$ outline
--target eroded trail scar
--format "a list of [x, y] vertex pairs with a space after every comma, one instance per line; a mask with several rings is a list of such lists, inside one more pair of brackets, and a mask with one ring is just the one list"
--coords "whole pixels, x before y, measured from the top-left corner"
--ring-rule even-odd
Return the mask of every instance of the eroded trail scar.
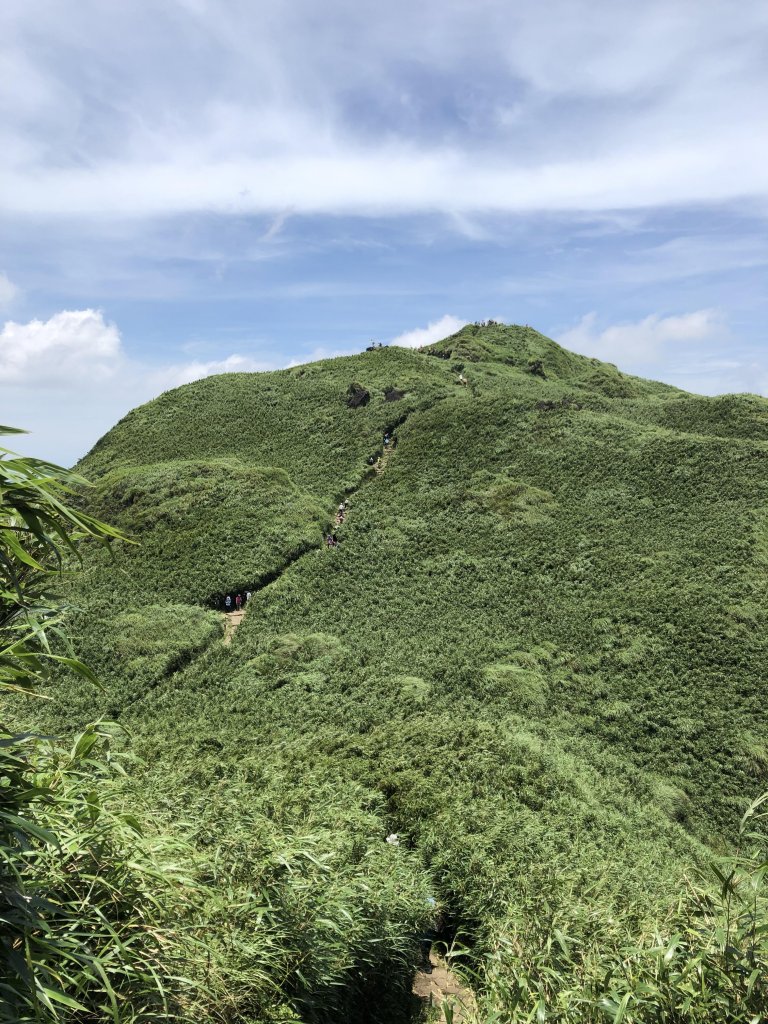
[[383, 472], [390, 457], [394, 449], [394, 445], [391, 441], [383, 447], [383, 450], [381, 455], [377, 461], [375, 467], [375, 471], [378, 475]]
[[[396, 437], [384, 443], [382, 453], [375, 464], [373, 475], [369, 470], [352, 490], [348, 491], [344, 501], [344, 509], [340, 507], [335, 518], [335, 527], [343, 525], [347, 518], [349, 511], [345, 503], [366, 484], [383, 472], [396, 447]], [[273, 572], [259, 584], [253, 584], [253, 596], [275, 583], [285, 572], [309, 553], [323, 546], [326, 541], [322, 540], [319, 545], [310, 545], [298, 552], [281, 567]], [[225, 613], [224, 618], [224, 633], [223, 642], [227, 645], [231, 643], [235, 631], [244, 618], [246, 608], [236, 611]], [[405, 422], [408, 416], [403, 416], [398, 422], [398, 426]]]
[[223, 641], [226, 645], [230, 643], [235, 630], [242, 620], [245, 614], [244, 610], [237, 611], [225, 614], [225, 619], [224, 624], [225, 628]]
[[440, 1015], [438, 1019], [439, 1024], [447, 1024], [446, 1007], [452, 1008], [452, 1018], [454, 1022], [468, 1021], [476, 1006], [473, 993], [461, 983], [457, 977], [449, 968], [443, 958], [433, 952], [430, 956], [431, 972], [417, 971], [414, 977], [412, 992], [424, 1003], [425, 1007], [438, 1009]]

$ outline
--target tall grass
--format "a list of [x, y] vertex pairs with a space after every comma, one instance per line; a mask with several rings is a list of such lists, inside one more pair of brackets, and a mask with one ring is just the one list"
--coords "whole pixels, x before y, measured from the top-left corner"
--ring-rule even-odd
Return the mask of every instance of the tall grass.
[[582, 1024], [710, 1024], [715, 1021], [737, 1024], [762, 1024], [768, 1011], [768, 815], [763, 809], [768, 801], [768, 792], [752, 803], [740, 822], [736, 852], [711, 862], [706, 870], [689, 883], [677, 902], [652, 928], [634, 931], [621, 919], [604, 918], [595, 907], [584, 906], [575, 914], [576, 902], [548, 908], [544, 892], [530, 902], [525, 911], [498, 924], [490, 951], [475, 979], [483, 994], [484, 1024], [521, 1024], [530, 1020]]
[[[693, 904], [677, 910], [685, 874], [738, 840], [736, 824], [748, 801], [768, 786], [766, 675], [766, 402], [758, 398], [700, 399], [567, 352], [531, 330], [495, 325], [467, 328], [426, 354], [388, 349], [273, 374], [223, 376], [178, 389], [131, 413], [99, 443], [83, 465], [97, 479], [82, 505], [142, 538], [113, 561], [88, 541], [83, 573], [73, 585], [79, 645], [104, 681], [103, 693], [81, 678], [59, 679], [37, 721], [68, 735], [102, 716], [129, 725], [142, 765], [132, 770], [127, 802], [141, 789], [154, 829], [189, 844], [201, 895], [190, 910], [192, 934], [210, 949], [210, 970], [230, 1014], [354, 1020], [373, 983], [390, 975], [404, 989], [427, 893], [433, 893], [476, 954], [490, 959], [479, 987], [500, 993], [496, 1013], [519, 997], [518, 1016], [553, 1013], [641, 1014], [621, 965], [646, 981], [656, 931], [665, 950]], [[256, 579], [275, 581], [253, 599], [230, 647], [223, 647], [217, 616], [203, 607], [211, 595]], [[306, 549], [348, 489], [356, 489], [335, 550]], [[368, 459], [395, 422], [399, 441], [382, 473], [367, 479]], [[355, 380], [372, 396], [364, 408], [349, 409], [346, 391]], [[391, 830], [402, 836], [394, 854], [383, 842]], [[393, 1016], [377, 998], [367, 1013]]]

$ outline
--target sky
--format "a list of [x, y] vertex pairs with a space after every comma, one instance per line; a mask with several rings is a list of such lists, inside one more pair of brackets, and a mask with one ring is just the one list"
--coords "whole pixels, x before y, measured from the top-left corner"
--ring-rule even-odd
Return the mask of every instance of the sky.
[[481, 318], [531, 325], [569, 348], [699, 393], [768, 392], [768, 3], [672, 0], [421, 0], [355, 0], [35, 0], [4, 0], [0, 7], [0, 421], [32, 432], [7, 446], [70, 466], [127, 410], [174, 386], [214, 373], [271, 369], [362, 349], [373, 340], [417, 347]]

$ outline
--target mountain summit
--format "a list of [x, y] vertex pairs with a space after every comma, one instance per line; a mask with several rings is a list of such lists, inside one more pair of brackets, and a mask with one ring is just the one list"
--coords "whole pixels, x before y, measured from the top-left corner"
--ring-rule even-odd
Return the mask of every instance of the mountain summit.
[[[232, 921], [232, 943], [256, 940], [287, 950], [297, 935], [314, 936], [295, 972], [289, 953], [279, 992], [265, 982], [260, 1007], [313, 1008], [306, 1020], [398, 1019], [390, 1002], [375, 1003], [371, 978], [404, 978], [411, 969], [401, 939], [424, 928], [425, 900], [441, 908], [435, 934], [470, 944], [483, 967], [480, 997], [512, 984], [513, 960], [578, 946], [611, 950], [625, 931], [661, 922], [678, 897], [685, 872], [728, 843], [743, 806], [768, 785], [765, 618], [768, 553], [768, 402], [752, 396], [705, 398], [624, 374], [608, 364], [571, 353], [529, 327], [476, 324], [419, 351], [384, 348], [271, 373], [221, 375], [176, 389], [130, 413], [98, 443], [79, 468], [96, 484], [85, 497], [88, 508], [138, 539], [112, 562], [99, 550], [87, 550], [75, 602], [86, 655], [106, 681], [103, 692], [69, 680], [56, 690], [51, 718], [59, 728], [104, 716], [128, 725], [143, 763], [143, 792], [205, 850], [215, 848], [243, 907], [286, 866], [298, 886], [278, 909]], [[231, 643], [224, 643], [225, 600], [251, 595]], [[560, 966], [586, 985], [577, 957]]]

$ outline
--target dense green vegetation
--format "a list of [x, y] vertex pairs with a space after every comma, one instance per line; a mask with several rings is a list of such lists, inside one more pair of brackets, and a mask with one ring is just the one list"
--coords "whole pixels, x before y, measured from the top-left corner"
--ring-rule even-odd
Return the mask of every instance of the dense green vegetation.
[[[768, 526], [763, 509], [768, 482], [768, 402], [749, 395], [707, 399], [621, 374], [616, 368], [566, 352], [529, 328], [473, 325], [422, 352], [386, 349], [269, 374], [220, 376], [175, 390], [131, 413], [98, 443], [80, 468], [96, 485], [82, 496], [87, 508], [141, 541], [112, 559], [88, 541], [68, 623], [105, 690], [72, 676], [52, 687], [43, 725], [66, 734], [104, 715], [130, 731], [129, 751], [142, 760], [124, 784], [123, 800], [141, 800], [158, 831], [186, 844], [199, 888], [189, 911], [229, 996], [223, 1019], [335, 1021], [408, 1019], [407, 983], [435, 898], [444, 915], [446, 942], [457, 936], [478, 991], [481, 1017], [496, 1020], [758, 1020], [766, 999], [765, 844], [759, 812], [746, 822], [741, 852], [714, 888], [684, 881], [714, 857], [732, 851], [743, 811], [768, 785], [765, 613]], [[256, 592], [231, 645], [224, 645], [215, 596], [250, 587]], [[335, 550], [321, 542], [344, 495], [350, 507]], [[370, 465], [392, 427], [398, 440], [379, 474]], [[366, 404], [349, 405], [351, 384], [370, 393]]]
[[[115, 799], [115, 767], [106, 748], [111, 731], [90, 725], [67, 750], [39, 734], [20, 732], [7, 721], [0, 723], [0, 1021], [15, 1022], [56, 1020], [59, 1015], [102, 1015], [121, 1004], [123, 1019], [146, 1019], [165, 1009], [185, 984], [170, 977], [170, 951], [180, 960], [190, 953], [189, 943], [167, 924], [187, 912], [180, 882], [166, 853], [172, 843], [146, 841], [135, 816], [122, 810]], [[104, 544], [120, 537], [116, 531], [66, 504], [72, 488], [84, 481], [66, 470], [0, 449], [0, 689], [10, 699], [10, 712], [22, 696], [35, 696], [58, 664], [93, 682], [89, 669], [67, 653], [56, 653], [51, 640], [65, 641], [60, 622], [65, 607], [54, 591], [65, 553], [74, 553], [76, 540], [87, 537]]]

